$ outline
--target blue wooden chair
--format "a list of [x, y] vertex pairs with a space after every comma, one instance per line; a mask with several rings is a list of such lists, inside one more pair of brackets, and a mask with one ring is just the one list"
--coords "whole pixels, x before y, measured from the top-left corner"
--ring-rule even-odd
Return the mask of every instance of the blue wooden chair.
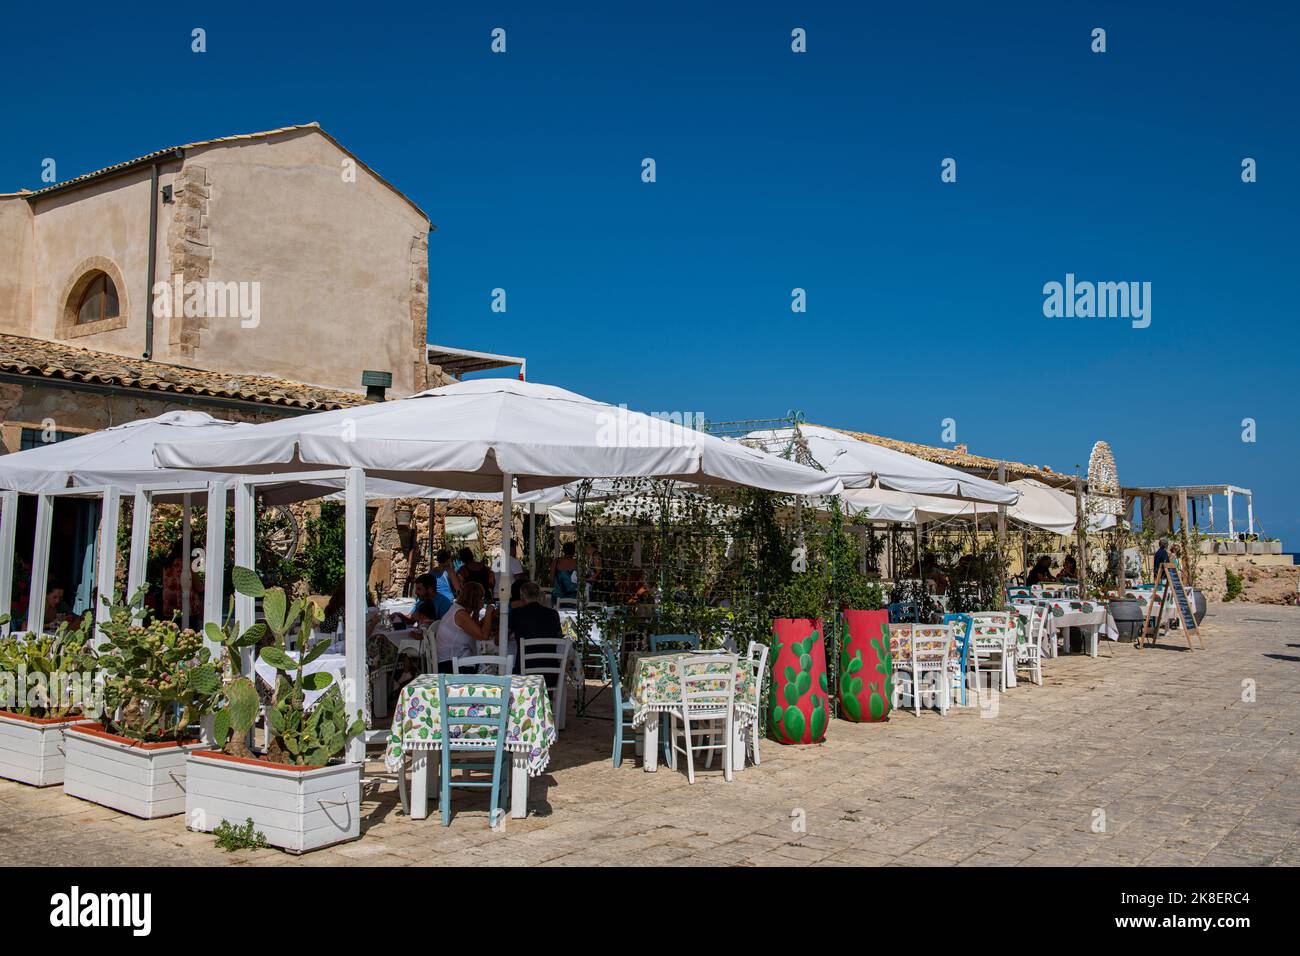
[[895, 602], [889, 604], [887, 610], [890, 623], [914, 623], [920, 621], [919, 605], [915, 602]]
[[969, 614], [957, 613], [945, 613], [943, 620], [944, 625], [955, 625], [962, 635], [961, 644], [960, 666], [961, 670], [961, 706], [967, 706], [967, 671], [974, 624], [974, 620]]
[[[649, 636], [649, 648], [652, 653], [671, 650], [698, 650], [702, 641], [698, 634], [660, 634]], [[668, 737], [670, 729], [668, 714], [663, 714], [660, 718], [660, 735], [665, 763], [671, 758], [671, 751]]]
[[618, 653], [612, 645], [604, 643], [603, 648], [606, 667], [610, 675], [613, 694], [614, 710], [613, 766], [618, 769], [621, 765], [623, 747], [637, 742], [637, 731], [632, 725], [634, 709], [633, 704], [623, 696], [618, 663]]
[[649, 636], [649, 648], [652, 653], [669, 650], [686, 650], [699, 649], [701, 642], [700, 636], [696, 634], [660, 634]]
[[[508, 777], [503, 771], [503, 766], [509, 707], [511, 679], [509, 675], [455, 675], [439, 674], [439, 702], [441, 725], [441, 766], [440, 803], [442, 826], [449, 826], [451, 821], [451, 788], [490, 789], [489, 826], [496, 824], [496, 811], [505, 812]], [[491, 769], [491, 780], [452, 779], [452, 769], [468, 771]], [[473, 753], [491, 760], [452, 760], [453, 753]]]

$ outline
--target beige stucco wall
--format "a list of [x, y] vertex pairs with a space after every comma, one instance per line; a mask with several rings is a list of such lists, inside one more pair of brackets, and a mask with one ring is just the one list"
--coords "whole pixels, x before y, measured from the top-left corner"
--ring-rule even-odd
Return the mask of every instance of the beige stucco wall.
[[403, 199], [359, 166], [353, 183], [341, 176], [346, 155], [315, 130], [199, 149], [188, 154], [185, 162], [206, 168], [209, 195], [207, 215], [211, 281], [260, 282], [260, 322], [255, 328], [243, 328], [238, 320], [209, 319], [190, 364], [213, 369], [233, 368], [339, 388], [358, 390], [363, 369], [393, 372], [395, 394], [408, 394], [423, 385], [414, 379], [426, 332], [412, 329], [413, 268], [427, 269], [427, 259], [413, 267], [412, 244], [426, 245], [429, 223]]
[[20, 196], [0, 196], [0, 331], [23, 335], [31, 335], [32, 284], [33, 280], [33, 216], [28, 202]]
[[[239, 318], [159, 317], [155, 323], [152, 358], [159, 361], [235, 374], [256, 374], [360, 392], [362, 370], [391, 371], [394, 397], [423, 388], [429, 223], [413, 206], [358, 163], [352, 183], [342, 176], [346, 154], [315, 128], [262, 138], [189, 149], [183, 162], [168, 159], [160, 168], [159, 187], [174, 186], [176, 201], [158, 204], [155, 281], [169, 281], [176, 271], [213, 282], [258, 283], [260, 310], [256, 327], [243, 327]], [[142, 356], [146, 341], [146, 310], [151, 302], [148, 263], [150, 168], [146, 167], [33, 201], [0, 197], [0, 329], [123, 355]], [[125, 320], [117, 327], [73, 337], [62, 321], [74, 281], [89, 268], [102, 268], [115, 277]]]

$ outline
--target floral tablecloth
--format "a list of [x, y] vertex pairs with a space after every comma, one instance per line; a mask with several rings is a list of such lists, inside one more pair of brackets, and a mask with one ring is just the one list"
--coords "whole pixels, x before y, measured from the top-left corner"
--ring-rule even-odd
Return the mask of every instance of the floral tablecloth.
[[1030, 602], [1048, 608], [1047, 631], [1053, 638], [1063, 629], [1073, 627], [1099, 627], [1098, 634], [1116, 642], [1119, 638], [1118, 629], [1105, 604], [1097, 602], [1077, 600], [1057, 600], [1037, 599]]
[[[629, 656], [628, 671], [635, 674], [629, 699], [634, 705], [634, 726], [639, 726], [648, 714], [671, 710], [680, 705], [682, 692], [681, 681], [684, 666], [691, 666], [693, 654], [680, 652], [653, 654], [635, 652]], [[754, 677], [751, 667], [737, 659], [735, 671], [734, 709], [738, 718], [756, 716]], [[693, 666], [706, 666], [705, 673], [720, 672], [725, 665], [718, 664], [702, 665], [697, 664]]]
[[[541, 675], [514, 676], [511, 681], [506, 743], [507, 751], [528, 754], [528, 775], [537, 777], [545, 768], [549, 760], [549, 749], [557, 737], [550, 696]], [[385, 757], [386, 766], [391, 771], [399, 770], [404, 753], [409, 750], [437, 749], [441, 743], [438, 674], [426, 674], [418, 677], [402, 689], [398, 699]], [[484, 697], [486, 707], [500, 699], [498, 691]]]

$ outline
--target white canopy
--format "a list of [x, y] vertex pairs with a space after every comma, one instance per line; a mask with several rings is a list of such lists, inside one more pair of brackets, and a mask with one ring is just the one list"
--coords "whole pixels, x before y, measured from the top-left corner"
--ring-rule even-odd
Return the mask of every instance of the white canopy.
[[[804, 426], [799, 429], [811, 455], [827, 472], [842, 479], [845, 488], [880, 488], [901, 492], [930, 495], [996, 504], [1015, 504], [1018, 492], [1008, 486], [967, 474], [956, 469], [854, 438], [836, 430], [815, 426]], [[776, 441], [789, 441], [794, 434], [792, 429], [754, 431], [745, 437], [766, 444]]]
[[503, 476], [517, 475], [519, 489], [526, 491], [590, 477], [639, 477], [680, 478], [703, 484], [745, 485], [783, 493], [817, 495], [838, 493], [843, 488], [837, 477], [658, 418], [600, 402], [556, 387], [504, 379], [483, 379], [431, 389], [408, 398], [259, 424], [207, 441], [168, 440], [155, 446], [155, 460], [165, 468], [210, 468], [251, 473], [271, 473], [334, 467], [361, 467], [372, 477], [488, 493], [502, 488]]
[[0, 488], [33, 494], [79, 486], [117, 485], [128, 489], [140, 484], [194, 479], [197, 484], [223, 476], [162, 471], [154, 462], [152, 452], [155, 443], [181, 437], [188, 440], [227, 434], [252, 426], [217, 419], [203, 412], [173, 411], [154, 418], [143, 419], [7, 455], [0, 456]]
[[[847, 490], [843, 496], [849, 514], [866, 510], [868, 515], [879, 520], [925, 523], [955, 516], [992, 516], [997, 514], [997, 506], [926, 495], [911, 495], [879, 489]], [[1016, 503], [1007, 507], [1008, 518], [1019, 523], [1064, 535], [1072, 534], [1075, 527], [1074, 497], [1067, 492], [1049, 486], [1033, 479], [1021, 479], [1008, 485], [1020, 494]], [[882, 509], [886, 516], [878, 516], [873, 509]], [[888, 517], [892, 513], [900, 517]]]
[[[32, 494], [81, 487], [114, 486], [129, 494], [141, 485], [154, 485], [161, 482], [192, 482], [197, 485], [232, 477], [216, 465], [209, 471], [166, 469], [154, 463], [153, 445], [166, 441], [205, 442], [244, 432], [254, 425], [218, 419], [201, 411], [174, 411], [152, 418], [142, 419], [0, 457], [0, 489]], [[378, 480], [367, 482], [367, 497], [374, 499], [405, 498], [474, 499], [500, 499], [501, 493], [472, 493], [407, 483]], [[303, 484], [288, 477], [284, 484], [262, 487], [264, 500], [279, 503], [317, 497], [341, 498], [342, 479], [319, 478]], [[552, 493], [516, 497], [518, 504], [548, 503], [564, 499]], [[168, 500], [160, 493], [155, 500]]]

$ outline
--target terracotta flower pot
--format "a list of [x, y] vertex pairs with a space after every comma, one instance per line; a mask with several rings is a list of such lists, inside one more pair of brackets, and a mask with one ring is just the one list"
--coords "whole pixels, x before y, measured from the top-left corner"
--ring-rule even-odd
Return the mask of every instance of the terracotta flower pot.
[[892, 661], [889, 650], [888, 625], [888, 612], [884, 610], [844, 610], [842, 614], [844, 621], [841, 642], [840, 678], [839, 685], [840, 715], [847, 720], [861, 722], [879, 722], [887, 719], [891, 708], [892, 690]]
[[821, 619], [782, 619], [773, 621], [773, 647], [768, 720], [770, 737], [781, 744], [809, 744], [824, 741], [828, 717], [828, 681]]

